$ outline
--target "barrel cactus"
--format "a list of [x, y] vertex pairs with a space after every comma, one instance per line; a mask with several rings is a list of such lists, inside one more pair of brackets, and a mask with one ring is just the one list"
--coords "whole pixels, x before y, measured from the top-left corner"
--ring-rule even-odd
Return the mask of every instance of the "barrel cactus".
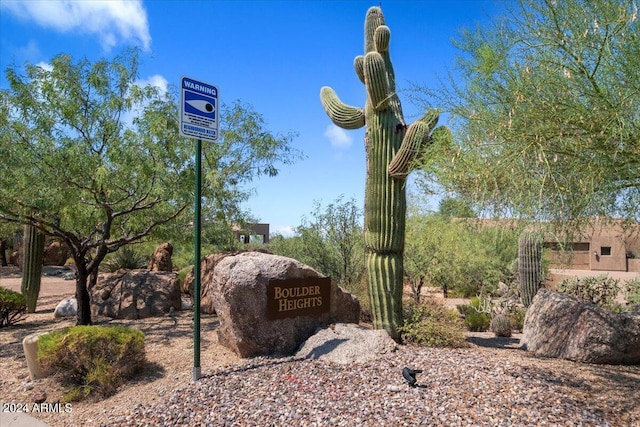
[[322, 87], [321, 92], [321, 102], [329, 117], [336, 126], [346, 129], [356, 129], [366, 126], [365, 143], [367, 166], [364, 218], [365, 226], [366, 266], [374, 328], [387, 330], [392, 337], [398, 339], [397, 328], [402, 322], [403, 254], [404, 249], [406, 204], [405, 179], [426, 147], [436, 139], [447, 139], [451, 133], [444, 127], [435, 128], [438, 120], [438, 111], [431, 110], [407, 127], [396, 91], [394, 73], [389, 54], [390, 30], [379, 7], [371, 7], [366, 14], [364, 30], [365, 36], [364, 56], [356, 56], [354, 63], [356, 74], [365, 87], [367, 96], [364, 108], [354, 107], [343, 103], [331, 87]]
[[490, 326], [491, 331], [494, 332], [495, 336], [502, 337], [511, 337], [512, 333], [512, 327], [510, 317], [504, 314], [498, 314], [494, 315], [491, 321]]
[[518, 257], [518, 272], [521, 298], [524, 306], [528, 308], [541, 285], [543, 277], [542, 268], [542, 240], [539, 233], [535, 231], [525, 230], [519, 238]]

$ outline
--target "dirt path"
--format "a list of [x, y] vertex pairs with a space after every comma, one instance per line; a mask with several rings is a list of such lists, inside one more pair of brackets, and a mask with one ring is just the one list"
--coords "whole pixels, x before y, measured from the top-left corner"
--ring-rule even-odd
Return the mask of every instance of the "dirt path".
[[[62, 276], [63, 273], [73, 271], [68, 268], [58, 267], [43, 267], [43, 273], [39, 295], [39, 297], [60, 296], [63, 298], [75, 295], [75, 280], [65, 280]], [[0, 267], [0, 287], [6, 288], [20, 293], [22, 280], [20, 270], [16, 267]]]

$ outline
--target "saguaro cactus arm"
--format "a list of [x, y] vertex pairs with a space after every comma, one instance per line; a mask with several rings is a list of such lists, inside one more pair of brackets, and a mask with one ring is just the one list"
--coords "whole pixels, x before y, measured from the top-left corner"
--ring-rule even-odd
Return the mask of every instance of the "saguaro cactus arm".
[[363, 110], [356, 107], [350, 106], [341, 102], [334, 90], [329, 87], [323, 87], [321, 90], [321, 101], [324, 108], [333, 123], [342, 128], [349, 129], [357, 129], [363, 127], [365, 124], [365, 118]]
[[381, 54], [377, 52], [369, 52], [364, 59], [364, 75], [365, 85], [370, 102], [375, 111], [383, 111], [388, 107], [390, 98], [393, 94], [390, 90], [389, 83], [387, 76], [385, 62]]
[[411, 170], [415, 158], [424, 152], [426, 148], [432, 141], [430, 134], [434, 128], [438, 121], [439, 115], [436, 110], [429, 110], [423, 117], [409, 126], [405, 134], [399, 150], [397, 151], [389, 165], [388, 172], [391, 177], [396, 178], [405, 178]]

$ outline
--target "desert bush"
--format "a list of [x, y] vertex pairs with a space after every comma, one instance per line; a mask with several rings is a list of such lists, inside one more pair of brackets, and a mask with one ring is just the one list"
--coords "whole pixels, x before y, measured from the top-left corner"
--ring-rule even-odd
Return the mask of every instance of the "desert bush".
[[576, 278], [571, 278], [563, 280], [558, 286], [558, 290], [569, 294], [588, 302], [591, 302], [605, 308], [613, 309], [615, 306], [615, 299], [619, 291], [619, 280], [611, 278], [606, 275], [601, 275], [597, 276], [591, 276]]
[[410, 282], [414, 284], [423, 281], [425, 286], [441, 288], [445, 296], [473, 297], [483, 291], [492, 293], [497, 290], [497, 285], [499, 281], [510, 282], [514, 274], [512, 264], [517, 255], [517, 234], [511, 231], [492, 227], [477, 227], [475, 220], [463, 221], [438, 214], [409, 214], [407, 218], [406, 245], [404, 254], [405, 274]]
[[432, 300], [427, 300], [419, 304], [413, 302], [407, 305], [405, 309], [403, 325], [399, 327], [399, 331], [402, 341], [407, 344], [411, 344], [429, 347], [444, 347], [457, 348], [466, 346], [464, 330], [464, 326], [455, 310], [450, 309], [442, 304]]
[[502, 314], [497, 314], [491, 319], [490, 328], [493, 333], [498, 337], [511, 337], [512, 333], [512, 327], [510, 318], [506, 315]]
[[509, 313], [509, 317], [511, 321], [512, 328], [517, 331], [522, 331], [523, 329], [525, 316], [526, 314], [526, 309], [523, 307], [515, 307], [513, 311]]
[[114, 272], [120, 269], [135, 269], [146, 268], [148, 261], [148, 257], [140, 253], [133, 248], [128, 246], [124, 246], [112, 255], [112, 257], [105, 261], [103, 265], [105, 270], [109, 272]]
[[640, 305], [640, 277], [636, 277], [627, 281], [623, 284], [622, 288], [626, 302], [630, 306], [636, 305]]
[[185, 283], [185, 280], [188, 275], [193, 273], [194, 269], [193, 266], [188, 266], [183, 268], [178, 271], [178, 279], [181, 285]]
[[483, 332], [489, 329], [491, 318], [491, 303], [490, 298], [482, 296], [478, 296], [471, 299], [469, 304], [457, 305], [456, 308], [463, 318], [468, 330], [474, 332]]
[[14, 324], [24, 319], [26, 311], [26, 302], [24, 296], [17, 292], [4, 288], [0, 287], [0, 328]]
[[106, 327], [102, 326], [75, 326], [41, 336], [38, 343], [38, 360], [44, 371], [58, 378], [67, 389], [64, 400], [69, 401], [81, 400], [88, 397], [107, 397], [113, 394], [119, 386], [141, 369], [145, 363], [144, 335], [141, 331], [121, 326]]

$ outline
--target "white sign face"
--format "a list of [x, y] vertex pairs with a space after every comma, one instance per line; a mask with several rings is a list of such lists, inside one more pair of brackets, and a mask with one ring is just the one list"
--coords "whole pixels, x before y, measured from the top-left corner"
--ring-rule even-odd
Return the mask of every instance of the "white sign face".
[[218, 139], [218, 89], [216, 86], [201, 82], [195, 80], [187, 77], [182, 77], [181, 82], [181, 103], [180, 134], [184, 136], [202, 140], [215, 141]]

